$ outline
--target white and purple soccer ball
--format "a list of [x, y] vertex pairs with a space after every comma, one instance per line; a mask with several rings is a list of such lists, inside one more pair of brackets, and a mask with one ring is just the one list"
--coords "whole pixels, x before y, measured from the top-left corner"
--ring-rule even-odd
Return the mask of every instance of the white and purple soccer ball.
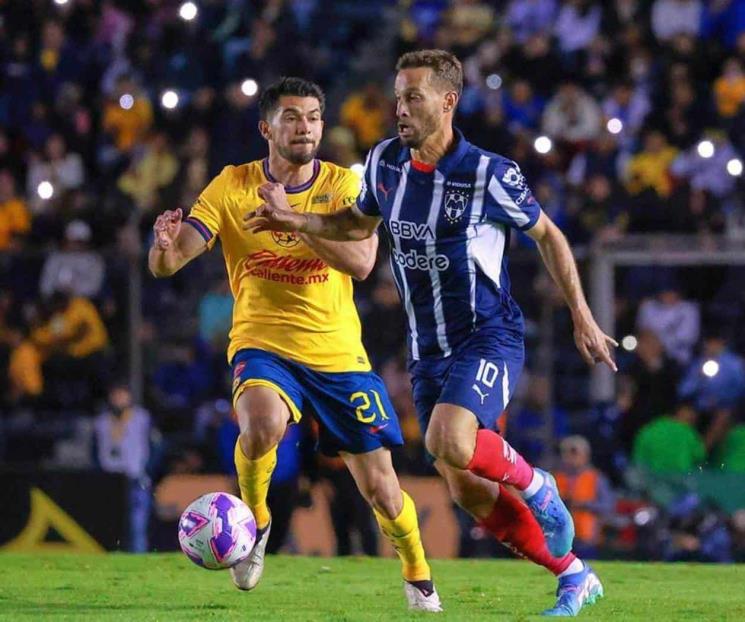
[[256, 524], [254, 516], [248, 506], [235, 496], [222, 492], [204, 494], [191, 503], [182, 514], [179, 523], [178, 537], [181, 548], [190, 560], [201, 567], [209, 569], [222, 569], [229, 568], [246, 559], [250, 554], [254, 546], [256, 537]]

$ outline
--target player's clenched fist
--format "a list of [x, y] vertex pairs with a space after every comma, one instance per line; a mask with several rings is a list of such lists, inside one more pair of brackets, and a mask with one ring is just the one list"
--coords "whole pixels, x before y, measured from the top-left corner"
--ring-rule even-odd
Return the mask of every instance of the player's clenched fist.
[[155, 246], [160, 250], [167, 250], [173, 243], [177, 237], [181, 226], [182, 218], [182, 209], [168, 210], [164, 212], [157, 217], [153, 227], [155, 236]]
[[283, 184], [274, 182], [269, 182], [262, 185], [258, 188], [258, 195], [266, 203], [277, 208], [286, 209], [289, 207], [285, 190]]

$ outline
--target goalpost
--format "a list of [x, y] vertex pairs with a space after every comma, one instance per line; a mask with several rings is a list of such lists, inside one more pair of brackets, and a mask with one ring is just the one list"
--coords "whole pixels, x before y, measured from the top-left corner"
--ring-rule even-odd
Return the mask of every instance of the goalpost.
[[[700, 266], [745, 265], [745, 245], [741, 239], [718, 236], [640, 234], [626, 236], [620, 240], [598, 245], [592, 248], [590, 254], [590, 305], [599, 325], [605, 332], [616, 337], [619, 342], [621, 337], [614, 334], [615, 325], [614, 318], [615, 276], [617, 266]], [[596, 365], [592, 371], [591, 397], [594, 402], [608, 402], [615, 398], [615, 375], [604, 365]]]

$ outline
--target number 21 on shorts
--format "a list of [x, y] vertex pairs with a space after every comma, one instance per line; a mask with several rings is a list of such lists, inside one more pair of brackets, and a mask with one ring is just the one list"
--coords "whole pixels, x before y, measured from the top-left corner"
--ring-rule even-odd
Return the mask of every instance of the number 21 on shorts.
[[367, 393], [360, 391], [354, 393], [349, 397], [350, 401], [355, 408], [357, 419], [362, 423], [368, 424], [374, 422], [378, 412], [382, 420], [389, 419], [383, 406], [379, 393], [372, 388], [368, 394], [372, 394], [376, 409], [371, 412], [371, 414], [366, 414], [372, 405], [370, 397]]

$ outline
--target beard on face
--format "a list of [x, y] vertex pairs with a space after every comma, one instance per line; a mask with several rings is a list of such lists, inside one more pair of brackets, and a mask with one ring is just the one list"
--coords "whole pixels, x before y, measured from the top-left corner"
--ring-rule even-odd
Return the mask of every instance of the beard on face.
[[285, 146], [279, 145], [277, 146], [279, 154], [286, 160], [295, 165], [303, 165], [312, 161], [316, 156], [320, 145], [312, 142], [304, 143], [312, 146], [309, 151], [299, 152], [293, 150], [294, 144], [292, 143]]
[[408, 121], [401, 121], [398, 123], [403, 123], [412, 133], [407, 136], [398, 135], [403, 145], [413, 149], [419, 149], [428, 137], [434, 133], [438, 128], [438, 121], [435, 115], [427, 115], [420, 118], [417, 126]]

